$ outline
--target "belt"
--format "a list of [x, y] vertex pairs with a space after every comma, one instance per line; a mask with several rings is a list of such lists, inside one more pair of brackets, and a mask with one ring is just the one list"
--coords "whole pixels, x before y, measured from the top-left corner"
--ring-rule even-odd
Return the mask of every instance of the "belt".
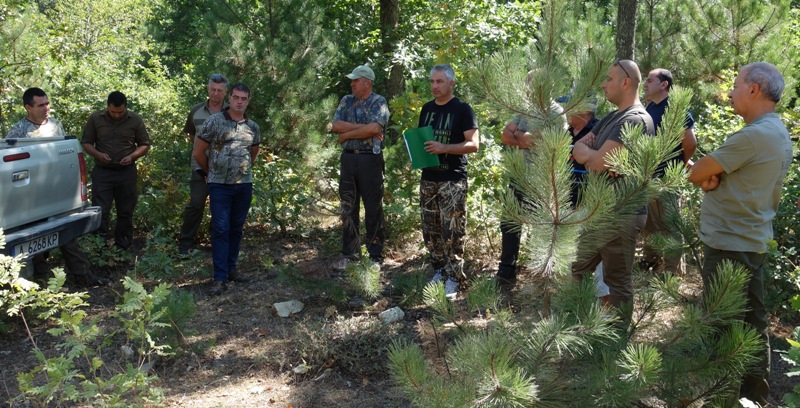
[[371, 155], [376, 153], [373, 153], [372, 149], [365, 149], [361, 150], [357, 149], [343, 149], [344, 154], [345, 153], [356, 154], [369, 154]]
[[103, 169], [106, 170], [110, 170], [115, 171], [127, 169], [132, 168], [130, 167], [134, 165], [132, 164], [124, 166], [101, 166], [99, 165], [95, 167]]

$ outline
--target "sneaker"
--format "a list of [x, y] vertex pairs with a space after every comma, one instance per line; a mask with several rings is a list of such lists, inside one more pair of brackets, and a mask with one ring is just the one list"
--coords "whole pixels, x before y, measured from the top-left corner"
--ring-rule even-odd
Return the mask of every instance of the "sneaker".
[[345, 270], [347, 266], [351, 261], [350, 257], [344, 256], [343, 256], [331, 264], [331, 268], [336, 271], [343, 271]]
[[227, 291], [227, 286], [226, 282], [220, 281], [214, 281], [211, 288], [208, 292], [208, 296], [218, 296], [222, 294], [226, 289]]
[[444, 281], [444, 277], [443, 270], [441, 269], [436, 269], [435, 273], [430, 282], [430, 283], [434, 283], [442, 281]]
[[446, 280], [444, 284], [445, 288], [445, 294], [448, 299], [453, 299], [457, 296], [458, 290], [458, 282], [454, 279], [451, 277]]

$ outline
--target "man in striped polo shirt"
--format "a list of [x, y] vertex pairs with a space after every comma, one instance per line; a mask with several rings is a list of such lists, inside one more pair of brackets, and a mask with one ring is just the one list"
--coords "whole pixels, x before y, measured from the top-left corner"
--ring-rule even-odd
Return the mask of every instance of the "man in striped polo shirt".
[[[196, 160], [192, 156], [191, 163], [192, 170], [189, 182], [190, 192], [190, 197], [185, 207], [182, 219], [183, 221], [179, 238], [179, 254], [186, 255], [193, 248], [195, 237], [202, 221], [207, 199], [209, 194], [205, 176], [201, 172]], [[207, 101], [196, 104], [190, 111], [183, 131], [187, 134], [192, 147], [195, 142], [195, 136], [202, 130], [204, 121], [213, 114], [219, 112], [228, 106], [225, 102], [225, 97], [227, 90], [228, 81], [223, 74], [212, 74], [208, 81], [207, 91], [208, 97]]]

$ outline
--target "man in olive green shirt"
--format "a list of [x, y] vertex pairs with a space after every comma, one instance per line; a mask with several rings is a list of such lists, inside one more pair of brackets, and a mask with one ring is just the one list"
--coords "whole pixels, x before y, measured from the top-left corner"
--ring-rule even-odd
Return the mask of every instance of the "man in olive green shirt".
[[117, 220], [114, 236], [114, 244], [123, 249], [128, 249], [132, 243], [133, 235], [133, 213], [138, 199], [137, 184], [138, 178], [135, 161], [146, 154], [150, 147], [149, 136], [141, 116], [127, 110], [127, 98], [122, 92], [116, 91], [108, 95], [106, 110], [95, 112], [89, 118], [83, 133], [82, 144], [85, 152], [95, 158], [95, 165], [91, 173], [92, 181], [92, 205], [100, 206], [102, 210], [102, 221], [98, 231], [110, 239], [110, 214], [112, 202], [116, 205]]
[[785, 85], [782, 76], [774, 65], [764, 62], [757, 62], [743, 67], [736, 78], [733, 89], [729, 94], [734, 112], [743, 118], [745, 126], [725, 140], [720, 148], [708, 154], [693, 165], [688, 180], [705, 191], [701, 212], [700, 238], [704, 244], [704, 262], [702, 272], [705, 296], [710, 291], [709, 285], [718, 279], [718, 266], [725, 260], [733, 261], [745, 267], [752, 275], [748, 285], [747, 306], [743, 321], [752, 325], [762, 336], [765, 346], [758, 368], [744, 376], [739, 395], [764, 405], [768, 403], [770, 355], [768, 336], [769, 319], [764, 303], [764, 279], [767, 257], [767, 241], [773, 238], [772, 222], [777, 212], [783, 182], [793, 158], [792, 145], [787, 129], [775, 111]]

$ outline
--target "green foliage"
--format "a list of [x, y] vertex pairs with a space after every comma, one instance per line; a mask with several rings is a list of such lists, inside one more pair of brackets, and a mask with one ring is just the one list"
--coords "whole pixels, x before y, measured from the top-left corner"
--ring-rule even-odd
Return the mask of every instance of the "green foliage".
[[368, 256], [362, 255], [357, 261], [348, 263], [346, 267], [346, 273], [349, 281], [360, 295], [368, 299], [374, 299], [380, 294], [382, 287], [380, 282], [381, 272], [380, 266], [370, 260]]
[[170, 255], [177, 253], [174, 243], [172, 239], [163, 235], [161, 227], [156, 227], [154, 230], [149, 232], [143, 252], [142, 256], [137, 258], [132, 272], [137, 276], [144, 276], [150, 279], [169, 279], [173, 278], [177, 275], [179, 270], [175, 268], [174, 256]]
[[[15, 399], [43, 406], [53, 404], [86, 405], [121, 407], [161, 402], [163, 392], [153, 384], [158, 378], [148, 372], [152, 365], [143, 363], [153, 354], [165, 354], [169, 347], [157, 343], [152, 335], [153, 328], [165, 325], [157, 320], [166, 314], [163, 310], [152, 314], [154, 306], [170, 296], [165, 284], [149, 295], [142, 286], [129, 278], [123, 283], [131, 291], [126, 293], [124, 303], [118, 306], [114, 315], [123, 326], [122, 331], [129, 342], [138, 343], [138, 364], [128, 364], [121, 371], [107, 365], [103, 359], [103, 352], [110, 344], [113, 333], [109, 335], [103, 327], [99, 316], [88, 317], [85, 293], [67, 293], [62, 290], [65, 279], [64, 270], [56, 269], [46, 289], [19, 277], [19, 265], [16, 259], [0, 255], [0, 307], [7, 316], [19, 316], [26, 323], [26, 315], [33, 314], [51, 325], [46, 333], [58, 339], [59, 355], [49, 356], [38, 347], [32, 333], [27, 331], [39, 365], [27, 372], [19, 372], [17, 377], [21, 394]], [[0, 247], [4, 246], [4, 238], [0, 232]]]
[[87, 234], [80, 238], [81, 249], [87, 257], [92, 265], [96, 265], [102, 267], [112, 267], [123, 264], [130, 264], [134, 259], [132, 254], [114, 245], [108, 246], [104, 236], [97, 234]]
[[[737, 70], [745, 64], [758, 61], [768, 61], [776, 64], [791, 83], [797, 72], [795, 64], [788, 61], [796, 61], [799, 50], [792, 41], [793, 18], [789, 18], [791, 0], [722, 0], [687, 1], [683, 0], [644, 0], [642, 5], [637, 26], [637, 60], [644, 72], [660, 67], [672, 70], [678, 84], [692, 87], [701, 104], [716, 97], [719, 84], [725, 81], [725, 71]], [[788, 97], [793, 97], [795, 93], [790, 87]]]
[[427, 284], [429, 279], [425, 270], [423, 269], [417, 269], [407, 273], [394, 275], [393, 283], [393, 287], [398, 293], [401, 298], [399, 302], [400, 305], [409, 306], [418, 304], [422, 302], [424, 288]]
[[289, 160], [275, 156], [269, 155], [265, 165], [260, 164], [254, 167], [254, 176], [257, 181], [254, 190], [254, 197], [250, 212], [252, 221], [266, 223], [279, 231], [282, 236], [304, 236], [312, 225], [315, 206], [320, 200], [317, 184], [323, 182], [321, 175], [304, 166], [297, 166], [298, 160]]
[[[310, 319], [301, 321], [297, 329], [297, 338], [295, 347], [293, 351], [298, 354], [301, 359], [316, 367], [335, 361], [337, 367], [358, 376], [376, 376], [385, 373], [385, 362], [389, 344], [401, 337], [398, 329], [399, 325], [387, 325], [371, 316], [363, 316], [348, 318], [336, 316], [331, 320], [318, 320]], [[316, 375], [323, 371], [324, 367], [311, 371]]]
[[486, 312], [487, 310], [498, 311], [500, 308], [500, 292], [494, 280], [479, 276], [472, 279], [467, 296], [467, 309], [473, 312], [478, 313]]
[[456, 317], [455, 305], [446, 297], [444, 283], [441, 281], [428, 283], [423, 290], [423, 300], [426, 306], [432, 309], [435, 317], [441, 320], [454, 321]]
[[[795, 329], [793, 335], [794, 339], [786, 339], [791, 348], [780, 357], [793, 367], [786, 373], [787, 376], [792, 377], [800, 376], [800, 327]], [[800, 406], [800, 384], [796, 384], [793, 388], [790, 393], [784, 395], [784, 400], [788, 405], [790, 407], [796, 407]], [[800, 310], [800, 308], [796, 308], [795, 310]]]
[[779, 310], [785, 313], [791, 313], [791, 308], [787, 308], [787, 301], [794, 297], [800, 296], [800, 253], [800, 239], [796, 216], [800, 199], [800, 171], [797, 166], [791, 166], [782, 188], [780, 205], [773, 224], [774, 240], [769, 243], [770, 265], [765, 281], [770, 283], [765, 285], [766, 293], [765, 302], [772, 310]]
[[329, 279], [315, 278], [302, 275], [296, 266], [289, 264], [285, 264], [276, 267], [278, 278], [281, 282], [294, 286], [300, 287], [313, 293], [319, 296], [331, 299], [336, 302], [346, 302], [349, 298], [345, 287], [338, 284], [332, 284]]
[[[689, 302], [678, 317], [667, 326], [661, 321], [644, 335], [635, 332], [622, 336], [616, 314], [599, 305], [590, 278], [580, 283], [565, 281], [555, 291], [552, 316], [533, 322], [523, 323], [518, 320], [510, 327], [492, 320], [486, 329], [478, 331], [465, 329], [448, 349], [445, 356], [447, 376], [438, 375], [427, 362], [419, 346], [403, 341], [393, 343], [389, 356], [393, 377], [416, 406], [431, 406], [446, 394], [461, 405], [514, 406], [631, 406], [653, 397], [669, 406], [679, 406], [686, 401], [710, 401], [728, 397], [743, 374], [758, 362], [757, 354], [763, 351], [763, 341], [756, 331], [740, 322], [737, 317], [747, 301], [743, 295], [749, 275], [743, 269], [727, 264], [721, 268], [708, 296], [701, 303]], [[676, 283], [673, 277], [662, 282], [656, 279], [648, 290], [660, 298], [673, 296]], [[438, 316], [449, 312], [441, 309], [441, 294], [433, 284], [426, 287], [426, 301]]]

